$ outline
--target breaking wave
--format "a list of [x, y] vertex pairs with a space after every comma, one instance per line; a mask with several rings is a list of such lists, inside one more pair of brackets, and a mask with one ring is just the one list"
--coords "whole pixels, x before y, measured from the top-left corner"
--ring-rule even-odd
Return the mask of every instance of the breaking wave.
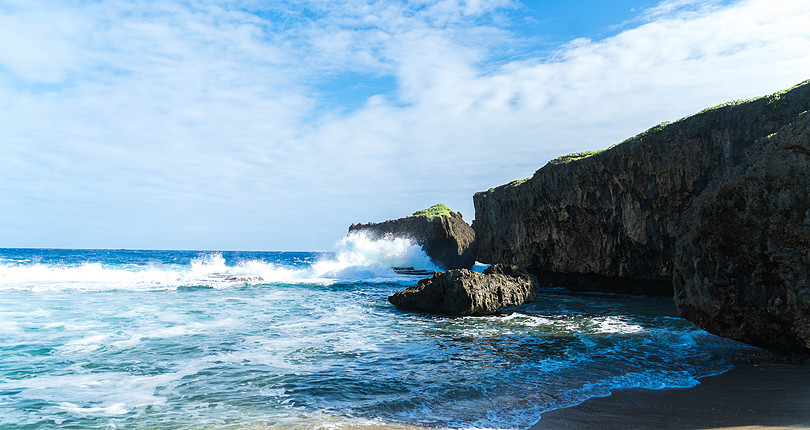
[[267, 261], [271, 258], [225, 258], [222, 252], [200, 252], [186, 263], [174, 264], [123, 261], [119, 264], [84, 262], [76, 264], [61, 262], [40, 262], [27, 259], [3, 259], [0, 263], [0, 289], [59, 290], [70, 289], [93, 290], [157, 290], [190, 287], [226, 288], [236, 285], [276, 283], [292, 283], [327, 284], [342, 282], [412, 281], [413, 277], [397, 275], [391, 267], [406, 266], [430, 271], [438, 269], [419, 246], [408, 239], [396, 238], [373, 240], [362, 234], [351, 234], [337, 243], [335, 253], [326, 253], [319, 259], [303, 263], [292, 261], [287, 264]]

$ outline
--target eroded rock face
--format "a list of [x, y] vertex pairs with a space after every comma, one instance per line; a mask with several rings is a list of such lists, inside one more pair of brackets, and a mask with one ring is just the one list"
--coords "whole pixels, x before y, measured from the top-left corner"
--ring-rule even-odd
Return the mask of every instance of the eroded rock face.
[[495, 314], [501, 308], [520, 305], [534, 300], [539, 290], [539, 285], [535, 277], [517, 266], [493, 265], [482, 273], [475, 272], [465, 269], [459, 269], [435, 274], [432, 278], [422, 279], [417, 285], [396, 293], [389, 298], [390, 302], [396, 306], [404, 309], [460, 316], [474, 316]]
[[806, 82], [781, 95], [778, 99], [764, 98], [745, 103], [717, 108], [650, 131], [605, 151], [577, 161], [549, 163], [525, 182], [505, 185], [475, 195], [475, 251], [477, 260], [486, 263], [516, 264], [525, 267], [543, 283], [613, 292], [671, 295], [677, 233], [680, 217], [712, 180], [738, 165], [755, 142], [794, 121], [800, 113], [810, 108], [810, 83]]
[[475, 262], [472, 246], [475, 238], [475, 234], [470, 225], [465, 222], [460, 213], [453, 213], [433, 219], [423, 216], [413, 216], [379, 223], [353, 224], [349, 227], [349, 233], [361, 233], [366, 234], [373, 239], [378, 239], [386, 237], [395, 237], [408, 238], [419, 244], [434, 263], [445, 269], [471, 268]]
[[760, 140], [748, 150], [739, 166], [726, 172], [694, 200], [692, 208], [683, 216], [675, 249], [676, 253], [674, 271], [675, 301], [681, 315], [707, 331], [771, 349], [810, 353], [810, 114], [804, 113], [794, 123], [780, 129], [776, 134]]

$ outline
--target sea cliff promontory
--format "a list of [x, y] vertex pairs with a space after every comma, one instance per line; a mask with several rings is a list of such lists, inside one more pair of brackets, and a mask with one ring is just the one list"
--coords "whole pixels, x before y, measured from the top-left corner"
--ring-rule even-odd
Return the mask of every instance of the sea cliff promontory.
[[810, 289], [807, 266], [810, 262], [808, 153], [807, 111], [810, 107], [810, 80], [788, 90], [756, 99], [726, 103], [672, 123], [664, 123], [601, 152], [574, 154], [551, 161], [531, 177], [475, 194], [475, 251], [478, 262], [521, 265], [538, 277], [541, 283], [619, 293], [675, 295], [681, 315], [710, 331], [772, 349], [810, 352]]
[[437, 265], [447, 270], [464, 268], [469, 269], [475, 264], [475, 258], [472, 247], [475, 237], [473, 230], [463, 219], [461, 214], [451, 210], [443, 204], [439, 204], [417, 212], [410, 216], [378, 223], [352, 224], [349, 228], [349, 234], [356, 233], [366, 234], [373, 240], [389, 237], [397, 237], [410, 239], [421, 246], [430, 259]]
[[472, 226], [476, 235], [475, 249], [477, 260], [486, 263], [516, 264], [525, 267], [544, 281], [606, 291], [672, 295], [672, 280], [678, 226], [682, 215], [711, 181], [743, 161], [745, 152], [759, 139], [776, 132], [810, 108], [810, 83], [806, 82], [780, 94], [748, 101], [731, 103], [713, 108], [670, 124], [662, 124], [611, 148], [597, 153], [574, 154], [551, 161], [530, 178], [474, 194], [475, 218]]
[[716, 179], [695, 199], [679, 225], [674, 271], [675, 301], [681, 315], [709, 331], [771, 349], [787, 351], [810, 352], [810, 113], [805, 112], [792, 123], [755, 143], [745, 154], [742, 162]]

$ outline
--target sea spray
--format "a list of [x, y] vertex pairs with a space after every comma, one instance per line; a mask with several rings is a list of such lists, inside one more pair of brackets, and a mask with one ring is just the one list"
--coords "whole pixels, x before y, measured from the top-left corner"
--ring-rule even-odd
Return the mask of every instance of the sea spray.
[[314, 278], [321, 278], [347, 280], [355, 280], [375, 278], [391, 278], [393, 274], [392, 267], [412, 267], [424, 270], [438, 270], [418, 244], [414, 244], [410, 239], [396, 237], [373, 240], [365, 233], [352, 233], [338, 243], [338, 251], [335, 258], [323, 260], [313, 265], [312, 269], [315, 274]]

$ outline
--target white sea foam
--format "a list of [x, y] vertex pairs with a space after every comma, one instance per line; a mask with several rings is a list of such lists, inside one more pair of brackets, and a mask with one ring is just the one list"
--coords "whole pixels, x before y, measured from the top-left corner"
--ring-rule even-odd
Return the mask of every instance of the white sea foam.
[[184, 286], [201, 286], [215, 288], [227, 288], [237, 285], [269, 283], [309, 283], [328, 284], [336, 282], [373, 281], [387, 280], [402, 281], [413, 279], [393, 273], [392, 266], [408, 266], [426, 270], [437, 270], [420, 246], [407, 239], [397, 238], [373, 240], [362, 234], [351, 234], [337, 243], [334, 255], [308, 265], [298, 266], [285, 266], [258, 259], [227, 262], [221, 253], [205, 253], [194, 259], [187, 265], [113, 265], [97, 263], [85, 263], [77, 265], [9, 262], [0, 261], [0, 290], [11, 289], [41, 291], [76, 290], [91, 291], [116, 290], [137, 290], [141, 291], [174, 289]]
[[99, 416], [122, 415], [137, 407], [152, 405], [161, 405], [167, 401], [164, 397], [155, 394], [157, 388], [184, 377], [186, 373], [174, 373], [151, 376], [138, 376], [120, 372], [86, 373], [78, 369], [75, 373], [64, 375], [42, 375], [20, 380], [0, 381], [0, 389], [16, 391], [15, 397], [55, 403], [62, 410], [78, 416]]
[[640, 325], [627, 321], [625, 317], [619, 316], [605, 316], [592, 319], [596, 333], [615, 333], [626, 334], [643, 332], [645, 329]]
[[84, 263], [80, 265], [66, 265], [37, 263], [29, 265], [8, 265], [0, 264], [0, 289], [22, 289], [39, 291], [73, 289], [90, 290], [101, 290], [122, 288], [127, 289], [160, 289], [164, 286], [171, 285], [177, 285], [180, 275], [175, 271], [163, 269], [146, 267], [136, 270], [106, 266], [99, 263]]
[[314, 264], [312, 270], [313, 278], [342, 280], [351, 279], [384, 278], [392, 277], [393, 273], [390, 267], [401, 266], [407, 266], [427, 270], [437, 270], [420, 246], [414, 244], [411, 240], [402, 238], [392, 238], [373, 240], [363, 234], [354, 233], [341, 240], [338, 244], [338, 252], [336, 258], [324, 260]]
[[531, 315], [518, 312], [513, 312], [512, 314], [500, 317], [489, 317], [492, 318], [500, 318], [513, 324], [526, 327], [544, 327], [560, 333], [590, 333], [613, 334], [630, 334], [643, 332], [646, 329], [641, 325], [628, 321], [626, 317], [613, 315], [601, 316], [584, 316], [576, 318], [571, 318], [567, 316], [557, 316]]
[[123, 402], [116, 403], [105, 407], [82, 407], [70, 402], [63, 402], [58, 406], [62, 409], [74, 415], [81, 416], [96, 416], [100, 415], [109, 416], [121, 415], [126, 414], [129, 410]]
[[94, 335], [71, 341], [56, 349], [62, 353], [76, 353], [83, 352], [81, 353], [91, 352], [99, 349], [104, 346], [104, 341], [109, 338], [109, 334], [96, 334]]

